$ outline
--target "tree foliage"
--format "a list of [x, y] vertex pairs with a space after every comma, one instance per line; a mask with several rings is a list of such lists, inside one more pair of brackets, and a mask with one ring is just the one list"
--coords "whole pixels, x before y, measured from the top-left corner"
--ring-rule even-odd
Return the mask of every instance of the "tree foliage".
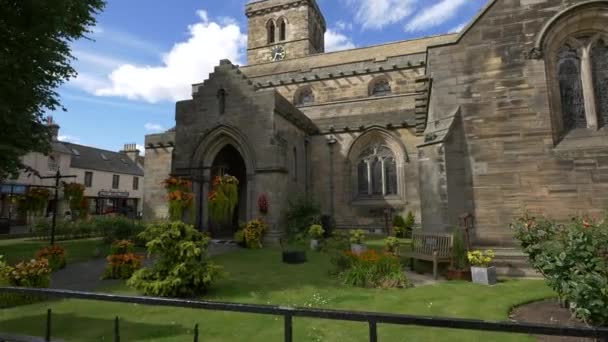
[[76, 72], [70, 64], [74, 59], [70, 50], [70, 43], [85, 36], [96, 22], [94, 15], [100, 12], [105, 6], [105, 0], [0, 0], [0, 87], [0, 179], [16, 175], [22, 167], [20, 157], [30, 152], [48, 153], [50, 149], [50, 131], [45, 123], [44, 112], [62, 109], [56, 89], [63, 83], [72, 77], [76, 76]]

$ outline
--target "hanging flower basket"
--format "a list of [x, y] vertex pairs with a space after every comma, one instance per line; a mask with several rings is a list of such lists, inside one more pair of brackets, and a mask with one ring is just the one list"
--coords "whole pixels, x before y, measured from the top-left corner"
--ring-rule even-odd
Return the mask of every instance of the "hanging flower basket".
[[227, 175], [215, 177], [212, 184], [212, 190], [208, 193], [209, 209], [209, 213], [211, 220], [217, 223], [224, 223], [230, 221], [234, 213], [234, 211], [238, 203], [238, 188], [239, 182], [236, 177], [225, 174]]
[[183, 178], [171, 177], [163, 182], [164, 186], [168, 193], [169, 209], [169, 218], [174, 221], [179, 221], [183, 219], [184, 211], [193, 208], [193, 203], [194, 195], [192, 192], [192, 182]]
[[268, 207], [269, 205], [267, 196], [265, 194], [261, 194], [258, 198], [258, 208], [259, 212], [263, 214], [267, 214], [268, 212]]

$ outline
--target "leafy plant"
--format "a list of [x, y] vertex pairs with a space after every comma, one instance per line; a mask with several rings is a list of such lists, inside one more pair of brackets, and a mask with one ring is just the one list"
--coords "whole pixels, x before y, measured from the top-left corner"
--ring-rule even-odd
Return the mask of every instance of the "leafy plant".
[[8, 280], [9, 285], [20, 287], [43, 288], [48, 288], [50, 285], [50, 279], [51, 269], [47, 259], [40, 259], [38, 260], [31, 260], [27, 262], [22, 262], [12, 267], [11, 266], [5, 267], [5, 276]]
[[348, 252], [344, 252], [345, 259], [340, 260], [341, 265], [344, 269], [339, 276], [345, 284], [359, 287], [380, 288], [409, 287], [410, 285], [404, 273], [399, 259], [391, 254], [379, 254], [374, 250], [369, 250], [359, 255]]
[[393, 255], [397, 255], [399, 254], [399, 250], [400, 242], [398, 238], [394, 237], [387, 237], [384, 242], [386, 251], [390, 254]]
[[163, 182], [164, 186], [167, 191], [167, 196], [169, 203], [169, 218], [172, 220], [182, 220], [185, 210], [193, 208], [193, 202], [194, 196], [192, 192], [192, 182], [183, 178], [171, 177]]
[[72, 212], [72, 214], [77, 213], [76, 217], [85, 218], [88, 213], [88, 202], [84, 196], [85, 186], [79, 183], [69, 183], [63, 182], [64, 197], [68, 198], [69, 207]]
[[58, 245], [51, 245], [53, 246], [46, 247], [40, 250], [36, 254], [36, 259], [39, 260], [44, 259], [48, 260], [49, 266], [52, 271], [56, 271], [65, 268], [66, 264], [66, 252], [64, 248]]
[[111, 254], [107, 258], [108, 263], [102, 279], [129, 279], [137, 269], [141, 268], [142, 262], [142, 257], [133, 253], [134, 245], [130, 240], [120, 240], [113, 243], [111, 247]]
[[477, 267], [488, 267], [494, 259], [495, 255], [492, 250], [487, 250], [483, 252], [476, 250], [475, 251], [471, 251], [467, 253], [468, 260], [471, 265]]
[[393, 219], [393, 232], [396, 237], [403, 238], [410, 236], [415, 224], [415, 217], [412, 211], [409, 211], [405, 219], [400, 215], [396, 215]]
[[214, 178], [212, 186], [213, 187], [208, 196], [209, 204], [209, 213], [211, 220], [217, 223], [224, 223], [232, 218], [235, 209], [238, 203], [238, 188], [239, 182], [237, 178], [226, 174], [223, 176], [218, 176]]
[[309, 236], [313, 239], [319, 239], [323, 238], [325, 232], [322, 226], [317, 224], [313, 225], [311, 225], [308, 232]]
[[358, 229], [356, 230], [351, 230], [350, 233], [350, 242], [353, 244], [362, 244], [366, 237], [366, 234], [364, 230]]
[[465, 244], [463, 233], [460, 229], [455, 229], [453, 233], [452, 263], [452, 267], [457, 270], [464, 270], [469, 268], [467, 250]]
[[252, 220], [247, 223], [243, 231], [244, 239], [247, 248], [253, 249], [262, 247], [262, 238], [264, 234], [268, 229], [268, 225], [264, 221], [260, 220]]
[[140, 234], [141, 238], [147, 240], [148, 254], [157, 256], [157, 260], [153, 266], [136, 271], [126, 284], [148, 295], [168, 297], [187, 297], [199, 295], [205, 293], [222, 274], [222, 268], [209, 260], [207, 256], [207, 250], [210, 239], [196, 230], [193, 226], [180, 222], [162, 222], [155, 224], [151, 224]]
[[312, 198], [305, 196], [301, 196], [289, 201], [287, 213], [287, 223], [289, 238], [294, 239], [303, 238], [307, 235], [307, 231], [312, 224], [320, 224], [321, 213], [319, 204]]

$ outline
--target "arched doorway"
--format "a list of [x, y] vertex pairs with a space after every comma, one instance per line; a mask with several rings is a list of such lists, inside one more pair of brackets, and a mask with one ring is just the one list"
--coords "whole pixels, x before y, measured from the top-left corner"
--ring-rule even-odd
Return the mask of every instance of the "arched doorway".
[[211, 235], [214, 238], [232, 238], [239, 227], [239, 223], [247, 221], [247, 171], [245, 162], [237, 149], [233, 145], [227, 144], [217, 154], [213, 162], [211, 172], [212, 179], [218, 176], [228, 174], [237, 178], [239, 182], [238, 193], [239, 200], [233, 216], [229, 223], [224, 224], [210, 223]]

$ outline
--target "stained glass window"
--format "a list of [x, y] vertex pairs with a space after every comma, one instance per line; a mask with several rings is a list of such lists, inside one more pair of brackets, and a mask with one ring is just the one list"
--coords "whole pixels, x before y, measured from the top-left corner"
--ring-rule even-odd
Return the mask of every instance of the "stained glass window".
[[392, 195], [397, 194], [397, 185], [396, 168], [396, 164], [394, 158], [387, 158], [384, 163], [385, 178], [386, 186], [386, 195]]
[[577, 51], [569, 47], [565, 47], [560, 50], [558, 57], [558, 72], [563, 118], [564, 129], [567, 131], [576, 128], [586, 128], [587, 124], [585, 114], [584, 99], [581, 78], [581, 74], [580, 70], [581, 62], [579, 57]]
[[298, 105], [300, 105], [311, 104], [315, 102], [315, 99], [314, 94], [310, 88], [306, 88], [299, 91], [297, 96], [296, 103]]
[[397, 169], [394, 155], [390, 149], [384, 146], [376, 145], [374, 147], [367, 149], [361, 154], [359, 163], [357, 165], [357, 186], [359, 195], [368, 196], [397, 195], [397, 187]]
[[371, 95], [376, 96], [383, 96], [390, 95], [392, 91], [389, 81], [386, 79], [382, 79], [375, 81], [375, 82], [372, 88]]
[[608, 126], [608, 46], [605, 40], [600, 40], [593, 48], [591, 52], [596, 104], [598, 116], [599, 126], [604, 127]]

